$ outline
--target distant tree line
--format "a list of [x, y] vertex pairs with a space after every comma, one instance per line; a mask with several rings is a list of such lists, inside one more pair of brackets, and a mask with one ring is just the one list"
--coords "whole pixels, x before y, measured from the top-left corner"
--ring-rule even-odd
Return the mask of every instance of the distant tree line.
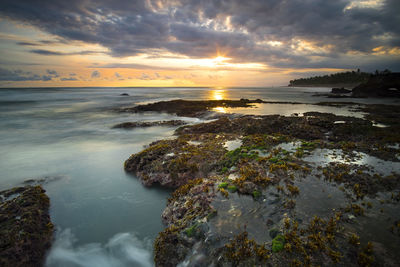
[[[371, 75], [373, 73], [361, 72], [359, 68], [357, 71], [349, 71], [345, 72], [337, 73], [321, 76], [316, 76], [308, 78], [303, 78], [291, 80], [289, 86], [313, 85], [322, 85], [327, 84], [325, 85], [340, 84], [351, 84], [362, 83], [367, 82]], [[381, 71], [376, 70], [374, 74], [377, 75], [383, 75], [391, 73], [388, 69]]]

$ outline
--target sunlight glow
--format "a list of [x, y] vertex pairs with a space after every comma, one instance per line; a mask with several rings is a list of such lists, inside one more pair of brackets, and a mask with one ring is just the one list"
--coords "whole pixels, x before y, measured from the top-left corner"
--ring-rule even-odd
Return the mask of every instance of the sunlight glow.
[[223, 64], [225, 60], [226, 61], [227, 61], [231, 59], [232, 58], [227, 58], [222, 56], [218, 56], [212, 60], [215, 65]]
[[384, 1], [382, 0], [356, 0], [351, 2], [344, 8], [344, 12], [354, 8], [367, 8], [378, 9], [382, 7], [384, 3]]
[[225, 99], [226, 95], [225, 96], [226, 91], [224, 90], [214, 90], [209, 92], [211, 93], [210, 95], [210, 99], [215, 100], [221, 100]]
[[217, 107], [213, 109], [214, 111], [222, 113], [226, 113], [227, 112], [225, 108], [223, 107]]

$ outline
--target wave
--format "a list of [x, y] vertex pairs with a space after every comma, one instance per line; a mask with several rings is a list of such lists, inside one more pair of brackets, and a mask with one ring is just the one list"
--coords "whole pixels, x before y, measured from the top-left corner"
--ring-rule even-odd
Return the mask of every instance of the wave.
[[56, 239], [47, 257], [45, 264], [46, 267], [89, 267], [93, 266], [100, 267], [122, 267], [127, 266], [148, 267], [153, 266], [151, 247], [150, 242], [142, 241], [137, 238], [134, 234], [128, 233], [119, 233], [112, 237], [106, 244], [92, 243], [79, 246], [74, 246], [77, 240], [69, 228], [57, 234]]

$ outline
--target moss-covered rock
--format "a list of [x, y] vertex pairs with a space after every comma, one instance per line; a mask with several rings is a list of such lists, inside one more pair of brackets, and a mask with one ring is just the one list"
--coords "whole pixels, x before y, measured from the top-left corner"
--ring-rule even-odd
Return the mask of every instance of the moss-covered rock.
[[[398, 134], [396, 119], [400, 118], [396, 112], [388, 122], [390, 127], [384, 128], [375, 127], [371, 119], [363, 119], [309, 111], [303, 117], [265, 116], [225, 116], [211, 122], [181, 127], [175, 133], [178, 139], [155, 142], [143, 151], [133, 155], [125, 162], [125, 169], [136, 173], [146, 186], [158, 182], [165, 186], [178, 187], [172, 195], [161, 217], [167, 228], [160, 233], [155, 243], [155, 261], [157, 266], [174, 266], [184, 261], [195, 266], [241, 266], [268, 265], [272, 266], [333, 265], [352, 266], [395, 262], [397, 255], [391, 252], [373, 251], [370, 245], [365, 246], [363, 232], [357, 225], [368, 225], [370, 220], [377, 220], [376, 210], [383, 204], [387, 210], [396, 209], [400, 198], [399, 174], [381, 175], [368, 165], [355, 163], [363, 152], [385, 160], [398, 161], [400, 138]], [[392, 212], [392, 217], [386, 215], [388, 230], [393, 232], [392, 244], [398, 240], [399, 224]], [[229, 152], [225, 147], [227, 140], [241, 140], [241, 146]], [[320, 200], [331, 208], [324, 210], [313, 206]], [[390, 198], [377, 203], [376, 195], [386, 195]], [[330, 160], [325, 162], [323, 151], [329, 151]], [[383, 120], [378, 111], [372, 116]], [[383, 107], [370, 107], [371, 113]], [[371, 211], [376, 213], [368, 217]], [[395, 111], [399, 108], [388, 108]], [[380, 214], [384, 214], [382, 207]]]
[[45, 193], [45, 190], [39, 186], [27, 186], [25, 187], [19, 187], [0, 192], [1, 199], [0, 212], [0, 230], [1, 234], [0, 245], [0, 266], [41, 266], [44, 261], [46, 250], [50, 249], [53, 233], [53, 225], [50, 220], [49, 213], [49, 199]]

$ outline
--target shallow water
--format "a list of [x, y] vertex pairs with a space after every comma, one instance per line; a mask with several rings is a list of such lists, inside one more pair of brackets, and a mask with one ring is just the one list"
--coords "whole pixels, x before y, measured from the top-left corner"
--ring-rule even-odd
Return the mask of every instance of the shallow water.
[[[117, 113], [112, 110], [118, 107], [180, 98], [187, 99], [222, 99], [259, 98], [269, 101], [292, 101], [310, 103], [335, 100], [311, 96], [316, 92], [328, 92], [330, 88], [238, 88], [224, 89], [202, 88], [52, 88], [0, 89], [0, 190], [22, 185], [24, 181], [30, 180], [30, 184], [43, 184], [51, 201], [50, 216], [57, 228], [57, 240], [49, 255], [48, 266], [147, 266], [151, 265], [151, 244], [158, 232], [163, 229], [160, 217], [170, 191], [159, 188], [146, 189], [134, 176], [126, 174], [123, 169], [123, 163], [131, 154], [142, 150], [144, 146], [155, 140], [171, 137], [175, 127], [153, 127], [129, 130], [121, 129], [110, 129], [114, 124], [130, 121], [149, 121], [183, 119], [172, 115], [152, 113], [137, 114]], [[265, 105], [256, 112], [286, 114], [300, 112], [296, 107], [309, 108], [315, 112], [315, 105]], [[355, 101], [383, 103], [381, 99], [372, 100], [360, 99]], [[198, 119], [182, 118], [191, 123], [200, 122]], [[144, 255], [130, 259], [130, 253]], [[130, 96], [120, 96], [126, 92]], [[342, 109], [331, 109], [336, 112]]]
[[341, 163], [360, 165], [364, 165], [370, 167], [375, 172], [385, 176], [400, 171], [400, 162], [386, 161], [362, 152], [353, 152], [354, 156], [350, 158], [345, 156], [341, 149], [321, 149], [317, 148], [309, 155], [304, 157], [303, 160], [314, 163], [321, 166], [324, 166], [332, 162]]
[[324, 113], [333, 113], [337, 115], [344, 116], [349, 116], [361, 118], [364, 117], [365, 113], [353, 111], [351, 106], [342, 107], [322, 106], [318, 105], [302, 104], [289, 104], [267, 103], [262, 104], [256, 104], [251, 108], [223, 108], [219, 107], [214, 109], [215, 111], [223, 113], [239, 113], [249, 115], [273, 115], [277, 114], [285, 116], [303, 116], [304, 113], [314, 111]]
[[[274, 188], [270, 188], [264, 193], [260, 201], [254, 201], [253, 197], [248, 195], [241, 195], [237, 193], [229, 193], [229, 200], [222, 196], [218, 196], [211, 204], [214, 208], [218, 210], [218, 216], [210, 220], [210, 230], [215, 233], [215, 232], [219, 233], [221, 239], [226, 239], [226, 241], [233, 236], [241, 233], [245, 230], [249, 233], [249, 237], [260, 243], [271, 241], [269, 230], [276, 228], [282, 217], [281, 208], [283, 204], [281, 199]], [[265, 227], [267, 219], [273, 221], [272, 225], [268, 228]]]

